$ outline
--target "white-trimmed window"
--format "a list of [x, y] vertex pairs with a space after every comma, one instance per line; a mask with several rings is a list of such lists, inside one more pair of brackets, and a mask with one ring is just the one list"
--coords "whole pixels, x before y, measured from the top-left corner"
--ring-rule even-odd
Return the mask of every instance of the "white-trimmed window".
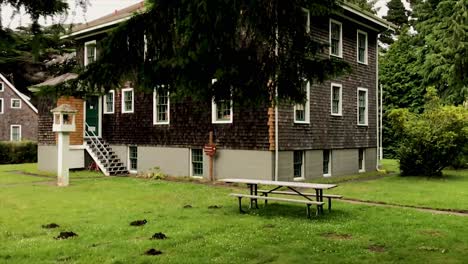
[[310, 32], [310, 13], [309, 9], [303, 8], [302, 7], [303, 20], [305, 28], [305, 32], [308, 33]]
[[323, 150], [323, 176], [327, 177], [331, 176], [331, 169], [332, 151], [328, 149], [327, 150]]
[[21, 125], [11, 125], [10, 128], [10, 140], [13, 141], [17, 142], [21, 141]]
[[4, 90], [4, 83], [2, 82], [0, 82], [0, 92], [3, 92]]
[[357, 30], [357, 60], [359, 63], [366, 64], [368, 63], [368, 36], [366, 32], [359, 30]]
[[4, 112], [4, 99], [2, 98], [0, 98], [0, 114], [3, 114]]
[[359, 149], [358, 150], [358, 164], [359, 172], [365, 172], [365, 149], [361, 148]]
[[310, 121], [310, 82], [308, 81], [303, 81], [301, 87], [302, 91], [305, 91], [306, 95], [306, 101], [303, 103], [299, 104], [295, 104], [294, 109], [294, 122], [297, 123], [303, 123], [308, 124]]
[[202, 177], [203, 175], [203, 150], [201, 149], [192, 149], [191, 152], [191, 176]]
[[129, 146], [128, 149], [128, 168], [130, 172], [135, 173], [137, 172], [138, 166], [138, 150], [137, 146]]
[[156, 88], [153, 94], [153, 123], [156, 125], [163, 124], [161, 125], [166, 125], [170, 123], [170, 101], [169, 92], [157, 91]]
[[357, 117], [358, 125], [365, 126], [369, 125], [368, 124], [368, 89], [364, 88], [358, 88], [357, 95]]
[[[212, 123], [233, 123], [233, 104], [232, 100], [216, 100], [216, 102], [213, 98], [212, 103]], [[214, 83], [218, 80], [214, 79], [213, 78], [212, 83]]]
[[21, 109], [21, 101], [20, 99], [16, 99], [12, 98], [11, 101], [11, 108], [14, 109]]
[[124, 88], [126, 89], [122, 89], [122, 97], [121, 95], [122, 101], [122, 113], [133, 113], [134, 111], [134, 92], [133, 88]]
[[86, 66], [96, 61], [97, 57], [96, 46], [96, 40], [91, 41], [85, 42], [84, 51], [84, 66]]
[[342, 38], [342, 23], [332, 19], [330, 19], [329, 26], [329, 33], [330, 51], [330, 55], [336, 56], [342, 58], [342, 45], [343, 47]]
[[104, 95], [104, 114], [114, 114], [115, 110], [115, 92], [114, 90], [110, 90], [107, 94]]
[[331, 115], [337, 116], [341, 116], [342, 114], [342, 86], [341, 84], [333, 83], [331, 85]]
[[297, 180], [304, 179], [304, 151], [298, 150], [300, 151], [294, 151], [294, 155], [293, 159], [294, 165], [293, 163], [294, 173], [294, 179]]

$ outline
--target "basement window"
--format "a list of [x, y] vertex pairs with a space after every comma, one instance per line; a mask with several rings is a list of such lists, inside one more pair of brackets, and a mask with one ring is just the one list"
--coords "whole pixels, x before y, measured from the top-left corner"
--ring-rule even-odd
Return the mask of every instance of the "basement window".
[[323, 176], [327, 177], [331, 176], [331, 160], [332, 154], [331, 150], [323, 150]]
[[128, 152], [129, 158], [129, 171], [135, 173], [137, 172], [138, 166], [137, 168], [138, 158], [138, 151], [137, 146], [129, 146]]
[[203, 153], [202, 149], [192, 149], [191, 157], [192, 165], [192, 176], [196, 176], [201, 177], [203, 176]]
[[359, 172], [365, 172], [365, 150], [362, 148], [361, 147], [358, 151], [358, 158]]
[[294, 151], [294, 179], [303, 179], [304, 177], [303, 162], [304, 152], [302, 151]]

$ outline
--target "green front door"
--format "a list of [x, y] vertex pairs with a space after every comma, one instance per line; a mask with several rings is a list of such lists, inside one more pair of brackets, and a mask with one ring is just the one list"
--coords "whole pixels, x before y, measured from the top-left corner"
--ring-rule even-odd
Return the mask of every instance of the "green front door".
[[86, 100], [86, 131], [91, 135], [95, 134], [93, 135], [99, 136], [99, 105], [99, 97], [95, 96], [91, 97]]

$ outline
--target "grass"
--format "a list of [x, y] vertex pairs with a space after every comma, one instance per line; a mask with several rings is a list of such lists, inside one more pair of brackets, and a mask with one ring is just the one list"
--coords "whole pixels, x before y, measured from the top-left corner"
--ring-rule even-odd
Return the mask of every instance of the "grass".
[[[465, 263], [468, 244], [468, 217], [430, 214], [409, 209], [385, 208], [350, 204], [339, 202], [335, 203], [333, 212], [312, 220], [306, 219], [304, 206], [272, 203], [267, 209], [255, 210], [243, 215], [238, 213], [237, 201], [227, 195], [233, 189], [185, 182], [154, 181], [131, 178], [75, 177], [71, 174], [71, 186], [66, 188], [28, 182], [11, 186], [0, 185], [0, 263], [312, 263], [392, 263], [396, 262], [413, 263]], [[54, 240], [60, 231], [73, 231], [80, 236], [67, 240]], [[0, 177], [24, 177], [10, 172], [12, 167], [0, 165]], [[164, 253], [159, 256], [146, 256], [142, 254], [150, 248], [156, 248]], [[128, 223], [138, 219], [147, 219], [148, 223], [142, 227], [131, 227]], [[163, 232], [169, 237], [165, 240], [148, 240], [155, 232]], [[54, 222], [60, 225], [58, 229], [42, 229], [41, 225]], [[219, 205], [221, 209], [207, 209], [212, 205]], [[30, 169], [34, 173], [34, 165], [28, 165]], [[194, 208], [184, 208], [188, 203]]]
[[[383, 202], [395, 204], [436, 208], [447, 209], [468, 210], [468, 170], [445, 170], [443, 178], [407, 177], [402, 177], [397, 175], [393, 175], [375, 180], [363, 181], [352, 181], [340, 183], [338, 187], [331, 192], [342, 194], [347, 198], [353, 198], [363, 200]], [[386, 171], [398, 172], [398, 162], [394, 160], [383, 160], [383, 166]]]

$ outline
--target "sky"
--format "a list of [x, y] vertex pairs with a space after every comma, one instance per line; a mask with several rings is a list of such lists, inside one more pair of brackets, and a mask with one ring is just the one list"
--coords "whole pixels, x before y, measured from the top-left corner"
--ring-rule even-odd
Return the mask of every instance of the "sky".
[[[54, 17], [53, 19], [49, 18], [47, 20], [41, 19], [40, 23], [44, 25], [49, 25], [55, 22], [70, 23], [82, 23], [87, 21], [91, 21], [95, 19], [114, 12], [115, 11], [139, 2], [143, 0], [89, 0], [91, 5], [88, 8], [87, 12], [84, 13], [81, 7], [76, 7], [75, 0], [67, 0], [69, 4], [70, 8], [67, 16]], [[1, 17], [3, 26], [13, 28], [20, 26], [27, 26], [30, 22], [29, 16], [24, 14], [20, 15], [16, 15], [12, 20], [11, 17], [14, 10], [8, 6], [2, 7]], [[381, 17], [387, 13], [386, 3], [390, 0], [379, 0], [375, 7], [379, 8], [378, 15]], [[407, 3], [404, 4], [408, 7]]]

